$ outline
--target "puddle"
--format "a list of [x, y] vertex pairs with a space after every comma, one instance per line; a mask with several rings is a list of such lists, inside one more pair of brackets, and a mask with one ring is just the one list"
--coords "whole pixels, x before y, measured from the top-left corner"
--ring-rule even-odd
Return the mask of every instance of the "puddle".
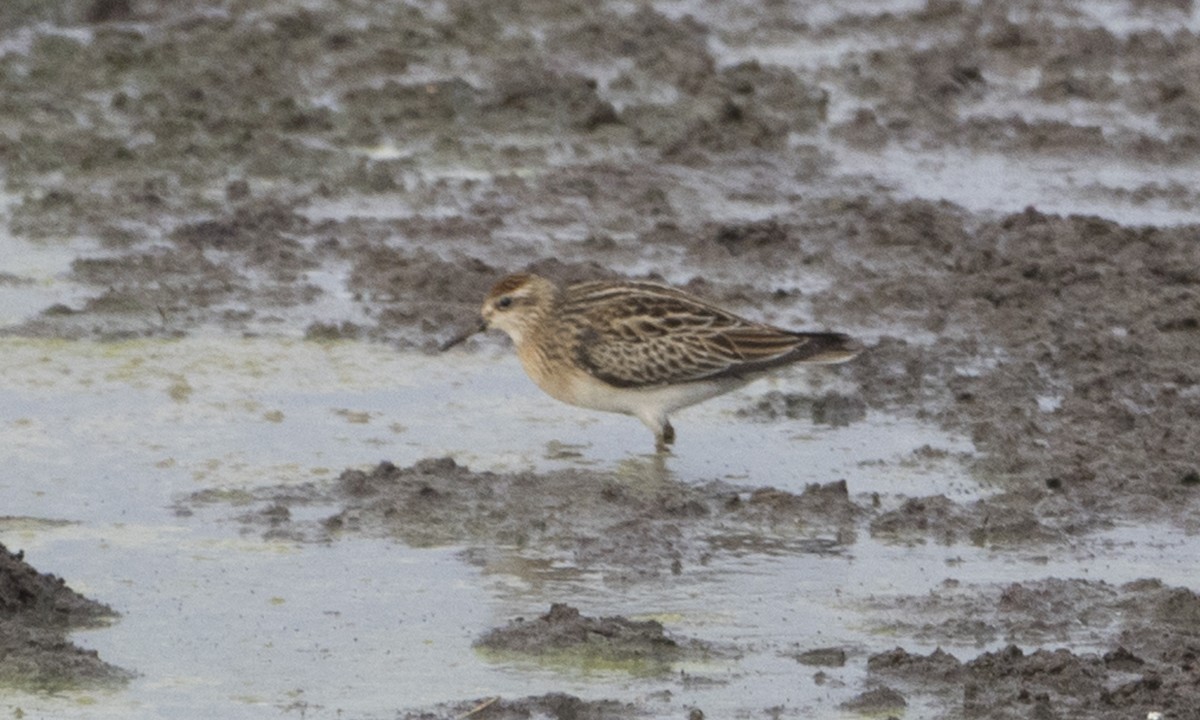
[[[4, 261], [0, 274], [0, 328], [13, 325], [55, 304], [77, 307], [90, 295], [84, 287], [63, 280], [62, 276], [68, 272], [72, 261], [84, 253], [94, 250], [95, 243], [81, 239], [32, 241], [10, 237], [0, 225], [0, 248]], [[0, 220], [5, 219], [0, 208]]]
[[[452, 352], [437, 357], [396, 353], [385, 347], [358, 343], [212, 339], [105, 344], [4, 340], [3, 394], [6, 407], [17, 409], [0, 431], [16, 468], [59, 484], [89, 466], [103, 467], [110, 478], [86, 484], [91, 512], [101, 513], [112, 485], [132, 486], [167, 499], [174, 488], [162, 476], [193, 484], [218, 481], [226, 486], [305, 479], [383, 459], [405, 466], [425, 457], [448, 455], [477, 470], [551, 470], [575, 464], [613, 466], [633, 455], [650, 455], [654, 443], [645, 427], [632, 418], [571, 408], [545, 397], [528, 380], [508, 348], [474, 354]], [[746, 480], [799, 493], [807, 484], [849, 479], [852, 493], [961, 494], [973, 486], [955, 463], [907, 462], [914, 450], [927, 445], [951, 454], [970, 452], [969, 441], [939, 434], [912, 420], [878, 416], [844, 427], [816, 426], [806, 420], [756, 424], [735, 414], [770, 389], [819, 393], [830, 383], [819, 371], [800, 371], [678, 413], [675, 423], [680, 438], [668, 467], [678, 477], [692, 481], [717, 479]], [[15, 514], [52, 515], [53, 500], [9, 488]], [[858, 469], [867, 463], [880, 466], [867, 474]]]
[[[46, 532], [36, 536], [3, 534], [4, 543], [23, 546], [52, 572], [76, 578], [75, 584], [119, 607], [124, 616], [110, 629], [74, 634], [75, 641], [140, 674], [125, 691], [93, 698], [88, 717], [194, 717], [197, 706], [222, 717], [261, 717], [265, 711], [311, 717], [384, 715], [383, 709], [443, 700], [448, 690], [444, 674], [451, 670], [464, 689], [495, 684], [490, 667], [472, 660], [473, 629], [495, 622], [495, 611], [470, 567], [454, 560], [455, 548], [413, 551], [389, 542], [367, 541], [306, 548], [221, 537], [200, 527], [108, 526], [96, 533]], [[63, 697], [5, 698], [28, 712], [64, 717], [78, 698], [67, 692]]]
[[[0, 524], [0, 541], [124, 614], [109, 628], [76, 633], [74, 640], [140, 675], [124, 692], [8, 697], [8, 705], [47, 715], [190, 717], [198, 705], [224, 717], [260, 717], [264, 710], [303, 717], [390, 717], [395, 710], [475, 697], [552, 692], [634, 699], [663, 686], [664, 679], [490, 661], [470, 648], [481, 633], [514, 617], [540, 615], [550, 602], [569, 601], [586, 614], [661, 617], [671, 632], [746, 649], [742, 658], [680, 667], [692, 679], [682, 697], [717, 718], [744, 708], [748, 697], [763, 707], [825, 708], [865, 680], [864, 657], [891, 646], [864, 624], [854, 604], [863, 597], [924, 595], [951, 576], [962, 583], [1012, 582], [1049, 575], [1132, 580], [1149, 554], [1168, 582], [1186, 580], [1195, 538], [1160, 536], [1146, 529], [1117, 529], [1053, 559], [958, 545], [879, 543], [865, 534], [841, 553], [725, 554], [673, 581], [644, 583], [636, 591], [526, 561], [512, 548], [493, 548], [513, 561], [483, 569], [464, 561], [459, 547], [412, 549], [399, 543], [348, 535], [326, 546], [275, 542], [240, 535], [232, 525], [170, 511], [172, 500], [203, 488], [243, 488], [316, 479], [386, 457], [399, 465], [449, 453], [475, 469], [634, 468], [650, 437], [637, 421], [562, 407], [539, 395], [508, 354], [405, 355], [367, 343], [216, 339], [101, 344], [5, 340], [0, 343], [0, 401], [8, 410], [0, 434], [6, 457], [0, 483], [10, 521]], [[800, 491], [808, 484], [846, 479], [852, 496], [946, 494], [965, 500], [985, 494], [957, 463], [971, 445], [913, 421], [878, 417], [840, 429], [802, 422], [755, 423], [734, 414], [770, 386], [766, 383], [678, 415], [680, 438], [668, 469], [686, 483], [722, 479]], [[828, 646], [847, 647], [855, 661], [826, 671], [834, 685], [811, 684], [812, 670], [786, 656], [789, 650]], [[933, 461], [914, 461], [914, 450], [928, 444], [949, 452]], [[775, 383], [795, 391], [820, 381], [799, 374]], [[679, 707], [667, 701], [655, 717], [678, 717]]]
[[[229, 717], [251, 717], [271, 707], [361, 713], [528, 688], [529, 674], [485, 663], [468, 649], [476, 634], [515, 615], [537, 613], [561, 592], [552, 581], [485, 576], [456, 559], [457, 548], [415, 550], [390, 542], [350, 537], [328, 546], [297, 546], [237, 537], [232, 526], [176, 516], [167, 507], [177, 497], [206, 487], [235, 488], [325, 478], [343, 468], [387, 458], [401, 465], [448, 453], [476, 469], [615, 467], [652, 441], [636, 420], [569, 409], [542, 397], [507, 354], [402, 355], [374, 345], [270, 340], [195, 339], [105, 344], [4, 340], [0, 373], [0, 402], [9, 410], [0, 431], [6, 458], [0, 481], [7, 515], [71, 522], [0, 524], [0, 540], [124, 614], [112, 628], [76, 634], [77, 641], [141, 675], [126, 692], [94, 698], [88, 713], [115, 716], [130, 712], [185, 718], [199, 704]], [[846, 478], [855, 492], [977, 492], [953, 462], [923, 468], [904, 461], [914, 448], [932, 442], [929, 430], [909, 421], [878, 419], [844, 428], [820, 428], [805, 422], [760, 424], [734, 416], [749, 398], [742, 393], [679, 415], [680, 440], [670, 470], [694, 482], [722, 478], [800, 491], [808, 484]], [[862, 566], [849, 559], [815, 555], [786, 561], [732, 560], [704, 572], [689, 590], [668, 585], [628, 598], [575, 578], [570, 598], [586, 611], [668, 614], [680, 633], [696, 628], [725, 639], [756, 637], [800, 642], [835, 625], [836, 610], [820, 606]], [[636, 691], [638, 683], [625, 678], [560, 675], [534, 672], [546, 689]], [[712, 598], [748, 586], [761, 590], [761, 605], [713, 614]], [[25, 698], [22, 708], [68, 713], [77, 699]], [[763, 692], [776, 678], [742, 667], [703, 668], [719, 677], [752, 675]], [[788, 607], [786, 636], [756, 617], [777, 605]], [[970, 449], [962, 440], [943, 438], [939, 445], [956, 452]], [[412, 694], [399, 699], [391, 689], [398, 683]]]

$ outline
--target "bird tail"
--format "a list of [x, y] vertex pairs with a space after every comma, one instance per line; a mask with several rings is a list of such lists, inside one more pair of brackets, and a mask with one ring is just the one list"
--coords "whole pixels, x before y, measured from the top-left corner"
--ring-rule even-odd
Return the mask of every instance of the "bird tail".
[[846, 334], [838, 333], [816, 333], [803, 332], [794, 334], [805, 341], [796, 348], [799, 362], [814, 364], [833, 364], [845, 362], [853, 358], [863, 350], [863, 345]]

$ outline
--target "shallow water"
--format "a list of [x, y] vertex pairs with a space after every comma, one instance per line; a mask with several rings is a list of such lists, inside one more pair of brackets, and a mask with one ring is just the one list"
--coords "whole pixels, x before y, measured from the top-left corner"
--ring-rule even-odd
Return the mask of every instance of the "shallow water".
[[[0, 541], [124, 614], [111, 627], [74, 634], [76, 641], [140, 675], [125, 691], [6, 696], [8, 706], [56, 717], [192, 717], [197, 706], [224, 717], [260, 717], [265, 710], [304, 717], [389, 717], [396, 709], [478, 697], [565, 691], [588, 697], [637, 698], [669, 686], [676, 697], [649, 703], [659, 717], [679, 717], [679, 702], [702, 706], [716, 717], [750, 706], [826, 709], [862, 683], [863, 662], [824, 670], [841, 684], [813, 685], [812, 672], [781, 652], [835, 645], [866, 655], [891, 646], [859, 606], [862, 600], [933, 592], [945, 578], [987, 583], [1056, 576], [1125, 581], [1151, 559], [1167, 583], [1186, 579], [1197, 538], [1121, 528], [1054, 558], [968, 547], [879, 543], [865, 533], [840, 553], [727, 554], [670, 580], [617, 588], [590, 576], [524, 561], [484, 574], [453, 547], [422, 549], [348, 534], [329, 546], [263, 541], [205, 512], [177, 516], [170, 503], [203, 488], [237, 489], [331, 477], [344, 467], [451, 454], [475, 469], [586, 467], [613, 469], [637, 483], [650, 433], [632, 419], [571, 409], [541, 397], [507, 352], [408, 355], [365, 344], [210, 338], [101, 344], [0, 340], [0, 445], [6, 449], [0, 483], [8, 519], [0, 523]], [[667, 469], [689, 483], [721, 478], [800, 491], [808, 483], [845, 479], [854, 495], [947, 494], [966, 500], [986, 492], [958, 464], [971, 445], [918, 423], [877, 416], [844, 428], [815, 427], [804, 420], [757, 424], [733, 415], [766, 386], [758, 386], [679, 415], [680, 441]], [[746, 649], [742, 657], [682, 666], [687, 675], [721, 681], [709, 687], [668, 679], [487, 659], [470, 649], [474, 638], [516, 616], [539, 614], [552, 602], [569, 602], [585, 613], [661, 617], [670, 632]], [[952, 452], [938, 461], [915, 461], [912, 451], [925, 444]], [[810, 373], [778, 382], [795, 388], [814, 382]], [[19, 520], [19, 516], [64, 520], [66, 524]]]
[[[561, 407], [537, 393], [508, 354], [401, 355], [373, 345], [218, 339], [103, 344], [5, 340], [0, 355], [0, 403], [12, 411], [0, 430], [7, 457], [0, 483], [8, 515], [68, 520], [68, 525], [9, 521], [0, 525], [0, 540], [125, 614], [113, 627], [76, 635], [110, 661], [143, 673], [126, 692], [92, 697], [87, 714], [151, 713], [184, 718], [199, 704], [229, 717], [253, 716], [262, 704], [365, 713], [479, 695], [565, 687], [560, 672], [533, 674], [486, 663], [468, 649], [475, 636], [514, 615], [538, 612], [559, 599], [600, 612], [665, 613], [679, 632], [801, 640], [833, 618], [797, 605], [818, 602], [862, 565], [849, 557], [806, 556], [769, 560], [741, 558], [707, 570], [689, 583], [645, 589], [625, 600], [583, 576], [561, 589], [545, 580], [527, 586], [521, 577], [485, 577], [456, 558], [457, 548], [415, 550], [396, 543], [348, 537], [330, 546], [294, 545], [240, 537], [232, 526], [175, 514], [168, 506], [183, 494], [210, 487], [230, 489], [327, 477], [344, 467], [388, 458], [399, 464], [449, 453], [475, 468], [614, 467], [630, 457], [625, 448], [650, 445], [650, 434], [636, 421]], [[809, 483], [847, 477], [856, 493], [925, 489], [970, 492], [963, 473], [896, 462], [932, 436], [914, 423], [879, 419], [842, 429], [814, 428], [805, 423], [757, 425], [730, 416], [746, 398], [736, 397], [680, 415], [681, 440], [669, 470], [694, 481], [723, 477], [798, 489]], [[567, 682], [568, 689], [636, 692], [639, 683], [620, 676], [581, 676]], [[713, 596], [743, 592], [748, 584], [760, 598], [753, 606], [713, 616]], [[67, 713], [79, 697], [25, 698], [17, 705]], [[762, 692], [771, 679], [754, 670], [748, 691]], [[736, 666], [698, 669], [724, 677], [748, 673]], [[580, 455], [550, 458], [547, 450], [567, 447]], [[945, 449], [966, 450], [963, 441], [943, 438]], [[399, 699], [391, 689], [398, 683], [412, 694]], [[786, 607], [786, 635], [775, 626]], [[729, 452], [751, 444], [754, 453]]]
[[[499, 349], [478, 354], [452, 352], [436, 357], [396, 353], [384, 347], [348, 342], [326, 343], [279, 340], [212, 339], [107, 343], [3, 339], [2, 400], [15, 414], [0, 430], [14, 472], [39, 477], [82, 501], [86, 520], [142, 520], [141, 511], [123, 504], [114, 509], [111, 493], [119, 486], [160, 501], [216, 483], [224, 487], [306, 480], [385, 458], [401, 466], [426, 457], [449, 455], [476, 470], [530, 469], [547, 470], [574, 464], [613, 467], [641, 456], [649, 464], [653, 442], [650, 433], [635, 419], [571, 408], [544, 397], [524, 375], [510, 351]], [[907, 419], [877, 416], [846, 427], [815, 426], [803, 420], [756, 424], [734, 414], [767, 389], [818, 392], [833, 385], [816, 370], [754, 385], [750, 389], [680, 412], [675, 421], [680, 438], [666, 468], [683, 480], [744, 479], [797, 492], [809, 484], [849, 478], [854, 493], [970, 493], [975, 486], [952, 460], [930, 466], [907, 457], [926, 444], [951, 453], [970, 452], [970, 444]], [[24, 491], [16, 484], [9, 488], [10, 514], [55, 516], [63, 495]]]
[[[0, 268], [0, 327], [14, 325], [55, 304], [78, 305], [90, 295], [87, 289], [62, 279], [74, 259], [94, 249], [96, 244], [85, 239], [28, 241], [10, 237], [0, 228], [0, 250], [3, 254], [3, 264]], [[4, 218], [4, 209], [0, 202], [0, 223]], [[5, 275], [12, 276], [6, 282]]]

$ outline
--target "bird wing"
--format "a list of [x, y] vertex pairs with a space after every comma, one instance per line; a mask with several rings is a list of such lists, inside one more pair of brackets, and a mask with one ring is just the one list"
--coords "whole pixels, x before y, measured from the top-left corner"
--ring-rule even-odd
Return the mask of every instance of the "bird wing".
[[576, 318], [574, 355], [579, 364], [593, 376], [617, 387], [643, 387], [737, 376], [792, 361], [797, 348], [809, 342], [805, 336], [743, 319], [675, 289], [644, 283], [589, 283], [573, 287], [565, 301], [564, 316]]

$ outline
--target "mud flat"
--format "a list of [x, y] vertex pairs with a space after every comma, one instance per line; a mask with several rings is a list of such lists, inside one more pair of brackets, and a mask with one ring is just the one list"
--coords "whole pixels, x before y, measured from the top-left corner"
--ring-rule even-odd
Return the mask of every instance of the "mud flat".
[[[1200, 506], [1200, 242], [1200, 21], [1192, 2], [791, 4], [755, 3], [306, 4], [66, 0], [0, 6], [0, 330], [9, 362], [3, 366], [4, 497], [51, 525], [3, 529], [5, 545], [38, 547], [33, 559], [152, 615], [171, 604], [143, 577], [113, 581], [143, 560], [181, 584], [200, 555], [231, 579], [224, 595], [244, 598], [289, 571], [252, 550], [345, 558], [381, 544], [423, 572], [450, 562], [470, 607], [444, 606], [445, 661], [487, 693], [442, 685], [416, 701], [307, 687], [233, 690], [230, 678], [178, 681], [221, 688], [203, 702], [331, 713], [357, 696], [356, 714], [439, 718], [473, 711], [484, 717], [881, 713], [934, 717], [1187, 718], [1198, 700], [1195, 554]], [[848, 330], [870, 346], [856, 363], [737, 395], [683, 417], [679, 456], [655, 462], [634, 441], [614, 460], [624, 421], [539, 405], [529, 385], [489, 385], [483, 365], [516, 375], [499, 339], [474, 339], [450, 361], [432, 349], [474, 318], [479, 299], [499, 276], [528, 267], [562, 281], [619, 276], [668, 280], [749, 315], [789, 326]], [[597, 677], [480, 659], [471, 643], [516, 617], [536, 617], [559, 602], [587, 617], [661, 622], [667, 635], [732, 649], [730, 657], [672, 660], [667, 675]], [[30, 686], [124, 675], [62, 635], [106, 616], [6, 552], [3, 631], [17, 645], [60, 649], [57, 661], [12, 660]], [[123, 713], [172, 714], [150, 681], [131, 680]], [[837, 458], [894, 441], [898, 424], [929, 439], [852, 463]], [[336, 644], [340, 666], [379, 665], [377, 655]], [[138, 626], [193, 632], [183, 613]], [[816, 667], [797, 660], [821, 649], [844, 661]], [[100, 644], [136, 621], [125, 617], [86, 641]], [[153, 549], [130, 540], [129, 517], [143, 523]], [[352, 627], [386, 627], [383, 613], [345, 621]], [[323, 597], [308, 575], [289, 597]], [[232, 633], [256, 631], [215, 613]], [[316, 619], [344, 610], [303, 605]], [[786, 677], [802, 692], [771, 694]], [[146, 675], [136, 656], [117, 663]]]

